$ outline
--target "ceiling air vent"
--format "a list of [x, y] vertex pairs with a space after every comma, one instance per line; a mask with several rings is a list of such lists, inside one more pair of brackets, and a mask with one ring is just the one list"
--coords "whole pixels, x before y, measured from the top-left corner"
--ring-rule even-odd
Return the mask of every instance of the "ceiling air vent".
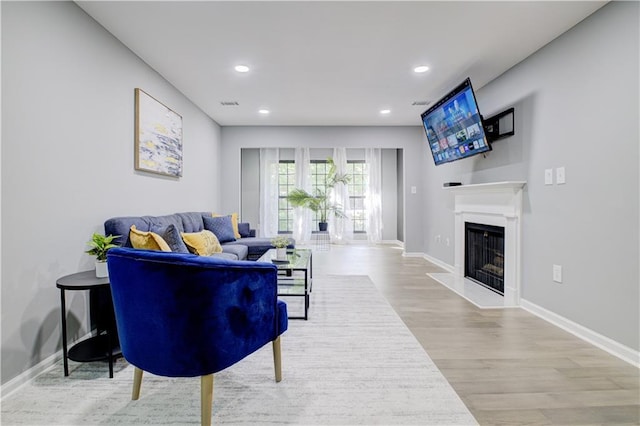
[[239, 106], [239, 103], [236, 101], [222, 101], [219, 103], [223, 106]]
[[430, 104], [432, 102], [430, 101], [415, 101], [411, 104], [414, 106], [426, 106]]

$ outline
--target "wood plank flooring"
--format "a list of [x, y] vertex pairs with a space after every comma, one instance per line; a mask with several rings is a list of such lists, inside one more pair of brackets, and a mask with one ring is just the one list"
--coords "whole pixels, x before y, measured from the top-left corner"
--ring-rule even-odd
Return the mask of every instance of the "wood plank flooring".
[[640, 370], [631, 365], [521, 309], [481, 310], [427, 276], [427, 272], [443, 272], [440, 268], [421, 258], [402, 257], [402, 250], [393, 246], [333, 246], [330, 251], [314, 251], [314, 275], [339, 274], [368, 275], [419, 341], [480, 424], [485, 425], [640, 425]]

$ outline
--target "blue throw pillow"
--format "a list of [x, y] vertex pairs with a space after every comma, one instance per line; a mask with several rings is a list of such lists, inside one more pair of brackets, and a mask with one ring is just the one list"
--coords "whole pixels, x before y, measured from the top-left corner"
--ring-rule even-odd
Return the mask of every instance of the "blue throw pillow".
[[166, 242], [174, 253], [190, 253], [181, 236], [180, 232], [174, 224], [171, 224], [165, 227], [157, 227], [159, 228], [152, 227], [153, 231], [161, 236]]
[[241, 237], [244, 238], [249, 237], [251, 236], [250, 231], [250, 224], [245, 222], [246, 223], [238, 223], [238, 231]]
[[220, 243], [236, 241], [235, 235], [233, 230], [233, 226], [231, 216], [220, 216], [218, 217], [203, 217], [204, 228], [214, 233], [218, 239]]

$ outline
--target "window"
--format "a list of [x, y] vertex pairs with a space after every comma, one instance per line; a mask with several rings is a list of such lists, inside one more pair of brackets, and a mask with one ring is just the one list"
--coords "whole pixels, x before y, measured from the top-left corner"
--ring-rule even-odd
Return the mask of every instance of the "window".
[[[349, 206], [344, 208], [352, 219], [354, 233], [365, 233], [366, 213], [365, 204], [368, 173], [367, 164], [362, 160], [350, 160], [347, 164], [347, 174], [352, 177], [348, 185], [350, 200]], [[287, 198], [288, 193], [295, 188], [295, 162], [288, 160], [280, 160], [279, 165], [279, 178], [278, 191], [279, 195], [278, 210], [278, 233], [292, 233], [293, 227], [293, 210]], [[326, 191], [325, 181], [330, 167], [326, 160], [312, 160], [310, 165], [312, 185], [311, 193], [322, 192]], [[320, 213], [314, 212], [312, 218], [312, 229], [317, 231], [320, 218]]]
[[352, 219], [354, 233], [365, 233], [366, 215], [365, 203], [367, 178], [368, 178], [367, 165], [364, 161], [348, 161], [347, 166], [347, 174], [352, 176], [348, 186], [350, 202], [350, 215]]
[[[366, 214], [365, 205], [367, 174], [367, 164], [362, 160], [358, 161], [348, 161], [347, 166], [347, 174], [351, 176], [351, 180], [348, 186], [350, 201], [350, 205], [344, 208], [352, 219], [354, 233], [365, 233], [365, 228]], [[326, 188], [325, 185], [326, 177], [330, 167], [326, 160], [314, 160], [311, 164], [312, 190], [313, 194], [318, 190], [325, 192]], [[316, 224], [320, 221], [319, 214], [314, 213], [313, 220], [313, 229], [318, 229]]]
[[291, 233], [293, 229], [293, 213], [292, 208], [287, 198], [287, 196], [291, 190], [295, 188], [295, 162], [282, 160], [279, 163], [278, 195], [278, 233]]

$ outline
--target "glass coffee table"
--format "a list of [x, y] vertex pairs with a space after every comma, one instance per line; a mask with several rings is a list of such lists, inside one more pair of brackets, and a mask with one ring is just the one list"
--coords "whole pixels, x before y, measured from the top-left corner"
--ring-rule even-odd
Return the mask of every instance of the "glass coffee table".
[[308, 249], [295, 249], [287, 251], [287, 260], [276, 260], [276, 249], [270, 249], [261, 256], [257, 261], [262, 262], [273, 263], [278, 269], [278, 275], [277, 284], [279, 297], [299, 297], [304, 298], [304, 316], [289, 316], [289, 319], [308, 319], [309, 300], [312, 289], [312, 251]]

